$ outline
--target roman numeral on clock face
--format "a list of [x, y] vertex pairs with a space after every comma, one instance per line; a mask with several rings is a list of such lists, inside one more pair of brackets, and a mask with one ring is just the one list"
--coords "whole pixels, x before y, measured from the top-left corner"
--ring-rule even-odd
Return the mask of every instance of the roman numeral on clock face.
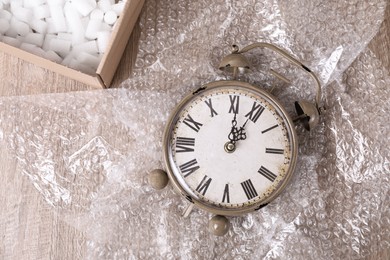
[[203, 124], [200, 123], [196, 121], [188, 114], [186, 118], [184, 119], [183, 123], [185, 124], [196, 132], [198, 132], [200, 128]]
[[187, 177], [194, 172], [200, 168], [197, 164], [198, 164], [197, 160], [195, 159], [193, 159], [179, 166], [180, 170], [184, 176], [185, 177]]
[[273, 129], [274, 129], [280, 125], [277, 124], [275, 125], [270, 127], [266, 129], [261, 132], [263, 134]]
[[177, 137], [176, 142], [176, 151], [177, 153], [186, 152], [193, 152], [194, 150], [195, 142], [195, 138], [179, 137]]
[[277, 176], [266, 168], [262, 166], [261, 167], [258, 171], [258, 173], [259, 173], [269, 180], [273, 182], [275, 181], [273, 180], [275, 180]]
[[284, 154], [284, 149], [267, 148], [266, 148], [266, 151], [264, 152], [271, 154]]
[[226, 184], [224, 190], [223, 196], [222, 199], [222, 203], [230, 203], [229, 188], [229, 184]]
[[234, 95], [236, 96], [229, 95], [230, 103], [229, 113], [231, 113], [238, 114], [239, 110], [239, 96]]
[[209, 100], [205, 100], [205, 102], [210, 109], [211, 117], [214, 117], [215, 115], [219, 115], [218, 114], [214, 109], [212, 105], [212, 102], [210, 98]]
[[263, 107], [255, 102], [254, 101], [252, 108], [250, 112], [245, 115], [245, 117], [249, 117], [250, 120], [255, 123], [263, 112], [264, 111], [264, 107]]
[[196, 189], [196, 191], [202, 194], [202, 195], [206, 195], [204, 194], [206, 193], [209, 186], [212, 180], [212, 178], [209, 178], [206, 174]]
[[241, 183], [241, 185], [248, 199], [249, 200], [254, 198], [258, 196], [257, 192], [253, 185], [252, 181], [249, 179]]

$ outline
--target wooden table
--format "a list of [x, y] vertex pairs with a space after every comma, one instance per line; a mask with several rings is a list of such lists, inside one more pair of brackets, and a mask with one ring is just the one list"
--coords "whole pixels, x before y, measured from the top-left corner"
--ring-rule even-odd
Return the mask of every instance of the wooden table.
[[[17, 160], [4, 149], [0, 149], [0, 259], [83, 259], [86, 252], [86, 247], [84, 234], [62, 221], [61, 217], [48, 205], [26, 177], [19, 173]], [[15, 96], [45, 93], [54, 93], [93, 89], [92, 87], [32, 65], [6, 54], [0, 52], [0, 96]], [[368, 46], [377, 56], [390, 73], [390, 7], [388, 7], [385, 16], [385, 20], [376, 36]], [[128, 78], [136, 56], [137, 48], [137, 41], [139, 37], [139, 26], [136, 25], [114, 79], [113, 87], [117, 86], [124, 80]], [[390, 250], [384, 250], [368, 259], [390, 259]], [[30, 80], [32, 76], [36, 77], [41, 78], [42, 82]], [[51, 83], [46, 87], [42, 88], [43, 81]], [[11, 83], [4, 79], [14, 78]], [[31, 71], [27, 75], [25, 71]]]

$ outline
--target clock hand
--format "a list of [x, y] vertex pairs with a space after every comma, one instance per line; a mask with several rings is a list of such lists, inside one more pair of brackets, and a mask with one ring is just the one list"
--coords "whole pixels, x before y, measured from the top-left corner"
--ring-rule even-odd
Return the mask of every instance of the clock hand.
[[234, 128], [237, 124], [236, 118], [237, 114], [235, 113], [234, 112], [234, 117], [232, 121], [232, 125]]
[[249, 116], [247, 119], [241, 128], [245, 128], [246, 125], [249, 120]]
[[238, 130], [236, 126], [237, 124], [236, 117], [236, 113], [234, 113], [234, 117], [232, 121], [232, 125], [231, 130], [228, 136], [228, 138], [230, 141], [230, 143], [234, 144], [237, 140], [238, 142]]
[[247, 119], [243, 125], [244, 126], [241, 126], [238, 132], [238, 140], [245, 140], [246, 138], [245, 127], [249, 119], [248, 117]]
[[246, 138], [245, 127], [249, 119], [248, 117], [247, 119], [243, 125], [238, 130], [236, 126], [237, 125], [236, 116], [236, 114], [234, 114], [234, 117], [232, 121], [232, 128], [228, 136], [229, 139], [232, 144], [236, 144], [234, 143], [240, 140], [245, 140]]

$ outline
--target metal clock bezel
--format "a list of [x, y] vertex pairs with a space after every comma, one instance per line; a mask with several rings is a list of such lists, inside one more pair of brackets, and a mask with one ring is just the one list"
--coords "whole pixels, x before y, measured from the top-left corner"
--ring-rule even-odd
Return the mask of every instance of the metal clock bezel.
[[[296, 166], [298, 147], [297, 137], [294, 125], [292, 119], [278, 100], [271, 94], [249, 83], [235, 80], [223, 80], [209, 83], [205, 85], [197, 91], [189, 94], [177, 105], [171, 114], [165, 128], [163, 136], [164, 162], [165, 167], [167, 170], [168, 176], [175, 189], [176, 190], [196, 206], [214, 214], [221, 215], [232, 216], [241, 215], [258, 209], [275, 199], [285, 189], [293, 174]], [[185, 190], [176, 177], [170, 163], [170, 155], [172, 152], [170, 145], [169, 145], [173, 128], [182, 109], [193, 99], [202, 94], [206, 91], [212, 89], [218, 88], [221, 87], [236, 87], [249, 90], [259, 94], [260, 96], [264, 96], [273, 106], [282, 113], [286, 121], [286, 129], [290, 132], [291, 152], [291, 163], [284, 179], [273, 192], [270, 196], [265, 199], [247, 207], [231, 208], [220, 207], [203, 201], [199, 198], [190, 194]]]

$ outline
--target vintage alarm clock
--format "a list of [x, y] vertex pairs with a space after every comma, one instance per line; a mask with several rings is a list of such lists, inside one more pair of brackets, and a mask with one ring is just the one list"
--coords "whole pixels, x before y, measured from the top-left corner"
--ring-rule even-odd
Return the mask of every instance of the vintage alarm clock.
[[[242, 81], [230, 80], [212, 82], [201, 87], [187, 96], [178, 104], [167, 123], [163, 138], [164, 161], [166, 172], [160, 169], [152, 171], [149, 176], [150, 185], [157, 189], [163, 189], [167, 184], [169, 179], [177, 191], [191, 203], [183, 215], [187, 217], [194, 205], [216, 215], [209, 222], [209, 229], [216, 235], [223, 235], [229, 230], [229, 222], [225, 216], [235, 216], [260, 209], [278, 196], [286, 187], [293, 174], [297, 159], [298, 145], [294, 122], [281, 104], [273, 95], [258, 87]], [[300, 62], [280, 48], [268, 43], [256, 43], [239, 50], [237, 46], [233, 46], [233, 52], [222, 60], [220, 69], [233, 73], [234, 77], [250, 68], [249, 63], [243, 53], [258, 47], [268, 48], [279, 54], [300, 68], [314, 79], [317, 91], [315, 102], [303, 101], [294, 102], [297, 114], [294, 118], [302, 121], [307, 130], [311, 130], [319, 122], [321, 90], [320, 82], [314, 73]]]

